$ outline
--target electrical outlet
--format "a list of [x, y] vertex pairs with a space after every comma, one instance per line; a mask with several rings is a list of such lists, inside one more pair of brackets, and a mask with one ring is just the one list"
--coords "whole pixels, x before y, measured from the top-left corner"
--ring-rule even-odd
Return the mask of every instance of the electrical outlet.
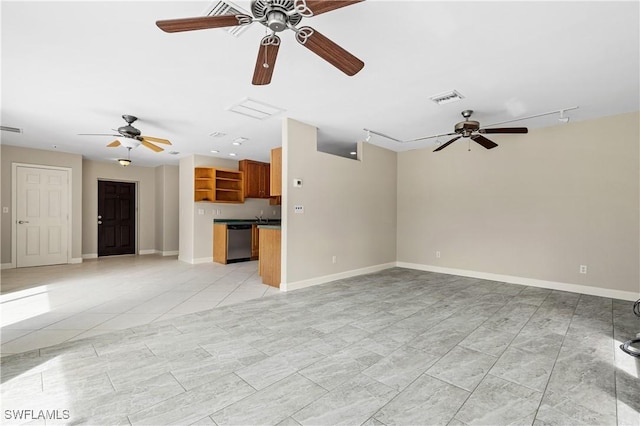
[[580, 265], [579, 269], [579, 273], [582, 274], [587, 274], [587, 265]]
[[440, 251], [436, 251], [436, 258], [440, 258], [441, 257], [441, 253]]
[[304, 213], [304, 207], [301, 205], [295, 205], [294, 208], [294, 213], [300, 213], [300, 214]]
[[204, 209], [198, 209], [198, 215], [204, 215], [205, 211]]

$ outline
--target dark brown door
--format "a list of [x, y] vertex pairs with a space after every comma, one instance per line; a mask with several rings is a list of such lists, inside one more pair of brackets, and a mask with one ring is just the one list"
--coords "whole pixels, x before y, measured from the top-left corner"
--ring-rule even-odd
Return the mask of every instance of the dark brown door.
[[104, 181], [98, 181], [98, 256], [120, 255], [127, 254], [135, 254], [135, 183]]

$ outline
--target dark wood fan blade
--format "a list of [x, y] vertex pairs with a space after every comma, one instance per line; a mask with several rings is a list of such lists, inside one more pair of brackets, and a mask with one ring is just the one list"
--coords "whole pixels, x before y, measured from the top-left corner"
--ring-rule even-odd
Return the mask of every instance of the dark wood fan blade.
[[253, 76], [252, 85], [266, 85], [270, 83], [273, 74], [280, 43], [280, 38], [275, 35], [270, 35], [263, 38], [260, 45]]
[[359, 72], [364, 67], [364, 63], [359, 59], [320, 33], [310, 27], [302, 27], [296, 34], [297, 41], [322, 58], [346, 74], [352, 76]]
[[489, 134], [524, 134], [528, 133], [528, 129], [525, 127], [512, 127], [510, 128], [498, 128], [480, 129], [478, 133]]
[[114, 141], [107, 145], [105, 146], [110, 147], [117, 147], [121, 145], [121, 144], [119, 140], [114, 140]]
[[150, 149], [156, 152], [160, 152], [164, 150], [164, 149], [153, 144], [143, 139], [141, 142], [141, 144]]
[[432, 152], [436, 152], [441, 150], [445, 148], [449, 145], [461, 138], [463, 136], [458, 136], [441, 145]]
[[146, 136], [141, 136], [142, 140], [144, 140], [152, 142], [165, 144], [170, 145], [172, 145], [170, 141], [166, 139], [159, 138]]
[[307, 0], [306, 3], [307, 7], [311, 10], [314, 16], [334, 10], [340, 8], [354, 4], [364, 1], [365, 0], [344, 0], [346, 1], [338, 0]]
[[477, 134], [476, 135], [472, 135], [470, 138], [487, 149], [491, 149], [496, 147], [498, 146], [497, 144], [481, 135]]
[[239, 14], [237, 15], [229, 15], [211, 16], [187, 18], [157, 21], [156, 24], [161, 30], [170, 33], [206, 29], [227, 27], [241, 25], [246, 25], [252, 23], [253, 19], [250, 15]]

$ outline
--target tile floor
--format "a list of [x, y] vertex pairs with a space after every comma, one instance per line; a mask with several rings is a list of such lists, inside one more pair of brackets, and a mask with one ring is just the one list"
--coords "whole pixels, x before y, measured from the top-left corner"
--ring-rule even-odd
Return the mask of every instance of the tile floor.
[[46, 423], [100, 424], [297, 425], [468, 425], [532, 424], [537, 426], [557, 424], [640, 425], [640, 362], [619, 350], [618, 344], [640, 332], [640, 320], [633, 315], [631, 302], [397, 268], [381, 272], [184, 315], [1, 358], [3, 416], [10, 410], [11, 419], [27, 410], [46, 410], [66, 419]]
[[278, 293], [278, 289], [263, 284], [257, 273], [257, 262], [247, 262], [224, 265], [213, 263], [190, 265], [179, 261], [174, 257], [148, 255], [103, 258], [85, 261], [81, 264], [31, 268], [7, 269], [1, 271], [0, 316], [0, 353], [4, 356], [68, 341], [128, 328], [204, 310]]

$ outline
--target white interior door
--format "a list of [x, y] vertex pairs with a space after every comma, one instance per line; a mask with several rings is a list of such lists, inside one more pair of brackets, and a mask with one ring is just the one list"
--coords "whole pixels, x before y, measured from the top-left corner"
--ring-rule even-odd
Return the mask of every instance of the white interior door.
[[16, 267], [23, 267], [49, 265], [68, 263], [69, 187], [67, 170], [52, 169], [33, 167], [17, 166], [16, 171]]

